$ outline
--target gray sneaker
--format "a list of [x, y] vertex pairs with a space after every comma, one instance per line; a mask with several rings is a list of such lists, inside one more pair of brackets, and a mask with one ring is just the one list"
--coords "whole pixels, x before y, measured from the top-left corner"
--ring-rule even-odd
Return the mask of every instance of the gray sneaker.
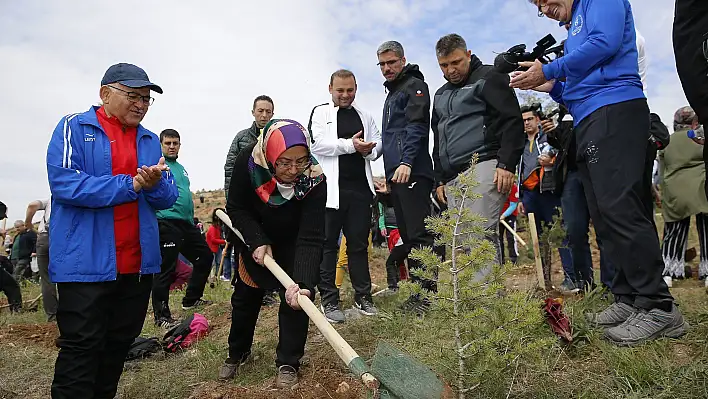
[[624, 303], [619, 302], [615, 302], [603, 311], [599, 313], [590, 313], [586, 314], [586, 319], [592, 324], [598, 327], [609, 328], [617, 326], [625, 322], [636, 310], [634, 307]]
[[671, 312], [667, 312], [659, 309], [653, 309], [649, 311], [639, 310], [623, 324], [610, 328], [605, 331], [605, 337], [614, 343], [620, 346], [634, 346], [645, 342], [646, 341], [663, 337], [674, 338], [678, 338], [684, 335], [688, 331], [689, 326], [676, 306], [674, 305]]
[[346, 319], [344, 314], [336, 303], [327, 304], [321, 305], [321, 310], [327, 320], [331, 323], [343, 323]]

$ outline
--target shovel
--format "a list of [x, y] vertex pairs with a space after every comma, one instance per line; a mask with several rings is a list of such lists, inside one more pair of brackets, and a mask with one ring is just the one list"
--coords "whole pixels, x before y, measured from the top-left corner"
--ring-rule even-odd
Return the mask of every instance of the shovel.
[[[428, 367], [404, 353], [383, 342], [379, 343], [372, 364], [372, 371], [366, 363], [332, 326], [307, 296], [299, 295], [298, 302], [301, 307], [327, 340], [340, 358], [348, 367], [353, 374], [357, 376], [370, 391], [369, 397], [384, 399], [427, 399], [451, 397], [449, 390]], [[266, 255], [264, 261], [265, 265], [284, 287], [289, 287], [295, 283], [271, 257]], [[229, 216], [222, 211], [217, 209], [216, 214], [243, 242], [242, 234], [232, 226]]]

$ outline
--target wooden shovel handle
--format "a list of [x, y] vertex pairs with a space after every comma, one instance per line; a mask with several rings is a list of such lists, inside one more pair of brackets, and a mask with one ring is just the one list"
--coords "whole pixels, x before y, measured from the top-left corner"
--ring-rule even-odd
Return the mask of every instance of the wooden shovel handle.
[[500, 223], [510, 232], [511, 232], [515, 239], [525, 247], [527, 247], [527, 244], [517, 233], [504, 219], [500, 219]]

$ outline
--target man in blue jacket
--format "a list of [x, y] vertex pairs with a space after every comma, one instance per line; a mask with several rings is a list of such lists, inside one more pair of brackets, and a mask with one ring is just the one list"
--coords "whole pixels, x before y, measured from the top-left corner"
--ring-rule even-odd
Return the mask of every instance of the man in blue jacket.
[[[430, 113], [430, 99], [428, 87], [417, 65], [407, 63], [402, 45], [395, 41], [388, 41], [379, 46], [377, 51], [378, 61], [382, 74], [386, 80], [384, 85], [389, 92], [383, 107], [382, 144], [386, 179], [390, 184], [391, 196], [402, 239], [407, 249], [433, 246], [433, 236], [426, 230], [425, 219], [430, 213], [430, 194], [433, 188], [433, 167], [429, 149]], [[427, 310], [429, 304], [417, 296], [412, 296], [403, 307], [419, 313]], [[422, 280], [414, 276], [413, 281], [419, 282], [424, 289], [436, 292], [436, 282], [431, 280]], [[421, 268], [422, 264], [417, 260], [409, 259], [409, 265], [412, 269]]]
[[47, 152], [47, 169], [52, 198], [52, 221], [49, 227], [50, 241], [49, 277], [57, 285], [59, 300], [57, 319], [60, 336], [58, 340], [59, 351], [51, 390], [53, 398], [111, 398], [115, 396], [125, 357], [131, 344], [141, 331], [146, 314], [154, 273], [159, 273], [161, 261], [156, 210], [170, 208], [179, 195], [165, 164], [158, 137], [140, 124], [154, 99], [150, 97], [150, 90], [163, 93], [160, 87], [150, 82], [146, 73], [139, 67], [129, 64], [116, 64], [108, 69], [101, 82], [100, 94], [102, 105], [91, 107], [87, 112], [62, 117], [52, 135]]
[[635, 27], [629, 0], [528, 0], [538, 7], [539, 14], [570, 25], [565, 46], [565, 56], [545, 65], [537, 61], [523, 64], [529, 70], [516, 73], [511, 82], [512, 87], [549, 92], [555, 101], [565, 105], [573, 116], [577, 145], [577, 164], [593, 222], [600, 235], [607, 238], [605, 245], [616, 268], [612, 289], [616, 302], [603, 312], [589, 317], [591, 321], [606, 328], [605, 336], [614, 343], [627, 346], [662, 337], [680, 337], [689, 327], [676, 307], [662, 276], [664, 267], [657, 234], [643, 202], [645, 162], [650, 123], [649, 111], [639, 75]]

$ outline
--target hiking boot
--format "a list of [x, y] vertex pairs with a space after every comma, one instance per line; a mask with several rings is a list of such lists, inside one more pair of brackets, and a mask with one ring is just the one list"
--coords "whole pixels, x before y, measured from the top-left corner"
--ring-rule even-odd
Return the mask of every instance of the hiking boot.
[[245, 364], [248, 358], [248, 354], [243, 360], [239, 362], [232, 358], [231, 357], [227, 358], [223, 365], [219, 368], [219, 372], [218, 379], [224, 381], [230, 380], [234, 378], [237, 374], [238, 370], [241, 365]]
[[560, 285], [559, 289], [562, 293], [569, 294], [575, 294], [579, 292], [580, 290], [572, 280], [566, 277], [561, 285]]
[[262, 302], [262, 306], [266, 306], [268, 307], [276, 305], [280, 302], [278, 300], [277, 293], [275, 292], [266, 292], [263, 298]]
[[277, 388], [282, 389], [292, 388], [294, 386], [298, 383], [298, 378], [297, 371], [294, 367], [287, 365], [283, 365], [278, 368], [278, 375], [277, 373], [275, 384]]
[[189, 305], [188, 305], [183, 302], [182, 307], [183, 310], [189, 310], [196, 307], [207, 306], [213, 304], [213, 302], [208, 300], [200, 299]]
[[603, 311], [599, 313], [590, 313], [586, 314], [586, 319], [592, 324], [598, 327], [609, 328], [617, 326], [625, 322], [636, 310], [633, 306], [620, 302], [615, 302]]
[[689, 326], [676, 306], [674, 304], [670, 313], [656, 308], [649, 311], [643, 310], [637, 310], [635, 314], [623, 324], [606, 330], [605, 335], [609, 340], [619, 346], [634, 346], [645, 342], [646, 341], [663, 337], [674, 338], [678, 338], [684, 335], [688, 331]]
[[344, 314], [339, 307], [337, 303], [332, 303], [326, 304], [321, 305], [321, 310], [325, 316], [326, 319], [331, 323], [343, 323], [346, 319]]
[[170, 317], [161, 317], [155, 320], [155, 325], [162, 328], [166, 329], [170, 329], [174, 327], [180, 323], [179, 321], [174, 319]]
[[377, 309], [369, 298], [360, 298], [359, 300], [355, 299], [354, 305], [354, 309], [358, 310], [362, 314], [368, 316], [373, 316], [379, 313]]

